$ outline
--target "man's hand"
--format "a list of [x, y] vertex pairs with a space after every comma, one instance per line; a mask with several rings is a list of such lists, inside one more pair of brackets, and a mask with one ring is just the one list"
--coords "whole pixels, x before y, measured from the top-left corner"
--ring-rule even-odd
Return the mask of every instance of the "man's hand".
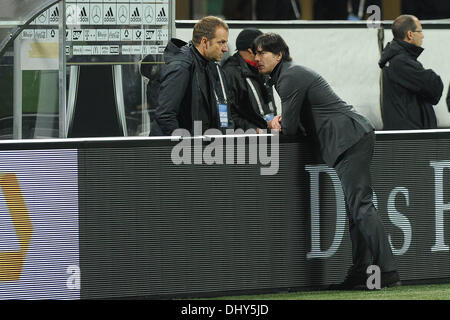
[[281, 131], [281, 115], [277, 115], [279, 116], [276, 116], [271, 120], [267, 122], [267, 126], [269, 130], [270, 129], [276, 131]]

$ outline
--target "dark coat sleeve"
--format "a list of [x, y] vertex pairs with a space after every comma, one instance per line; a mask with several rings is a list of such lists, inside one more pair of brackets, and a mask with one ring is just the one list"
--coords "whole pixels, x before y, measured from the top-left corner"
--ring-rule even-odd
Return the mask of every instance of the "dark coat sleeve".
[[[257, 129], [257, 126], [251, 122], [242, 117], [240, 113], [239, 114], [239, 110], [234, 102], [232, 102], [231, 105], [231, 113], [235, 126], [236, 129], [242, 129], [245, 131], [249, 129]], [[265, 128], [260, 128], [263, 129], [267, 129]]]
[[161, 84], [158, 99], [158, 105], [155, 111], [155, 119], [164, 135], [171, 135], [175, 129], [179, 128], [179, 124], [177, 119], [184, 97], [190, 81], [190, 68], [186, 64], [175, 62], [163, 67], [160, 80]]
[[394, 78], [393, 80], [410, 90], [422, 96], [429, 104], [435, 105], [438, 103], [442, 95], [443, 89], [443, 83], [439, 75], [437, 75], [432, 69], [424, 69], [422, 65], [417, 61], [409, 59], [408, 60], [400, 59], [390, 64], [393, 69], [392, 74]]
[[235, 68], [225, 66], [221, 69], [223, 69], [225, 75], [229, 96], [229, 102], [232, 120], [233, 120], [235, 129], [241, 128], [245, 131], [249, 129], [256, 129], [257, 126], [244, 118], [240, 111], [240, 107], [237, 102], [241, 93], [240, 89], [242, 85], [238, 82], [240, 81], [239, 77], [243, 77], [239, 73], [235, 71]]
[[304, 133], [303, 127], [301, 125], [300, 113], [304, 102], [306, 91], [297, 83], [299, 83], [294, 74], [287, 74], [279, 78], [276, 88], [281, 100], [282, 110], [282, 132], [287, 135], [296, 135], [300, 132]]

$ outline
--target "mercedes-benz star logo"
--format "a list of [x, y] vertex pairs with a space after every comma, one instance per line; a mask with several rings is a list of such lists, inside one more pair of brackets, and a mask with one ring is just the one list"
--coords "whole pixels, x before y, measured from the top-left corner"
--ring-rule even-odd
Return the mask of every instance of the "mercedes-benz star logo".
[[154, 12], [152, 7], [148, 6], [149, 7], [146, 7], [144, 14], [145, 15], [145, 19], [148, 24], [152, 24], [153, 22], [154, 16]]
[[122, 23], [126, 23], [128, 14], [127, 8], [125, 6], [121, 6], [119, 10], [119, 21]]
[[94, 23], [99, 23], [101, 19], [101, 15], [100, 8], [97, 6], [96, 5], [93, 9], [92, 14], [92, 18]]

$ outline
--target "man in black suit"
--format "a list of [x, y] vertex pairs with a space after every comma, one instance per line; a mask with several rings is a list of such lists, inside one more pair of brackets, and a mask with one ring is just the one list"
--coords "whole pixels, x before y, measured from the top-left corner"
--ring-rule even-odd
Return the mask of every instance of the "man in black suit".
[[317, 73], [305, 67], [292, 64], [288, 46], [278, 34], [270, 33], [262, 35], [255, 39], [256, 59], [260, 73], [269, 74], [281, 99], [282, 115], [278, 119], [281, 123], [282, 133], [289, 135], [303, 134], [311, 136], [320, 150], [321, 156], [330, 167], [334, 167], [340, 179], [346, 200], [346, 205], [352, 244], [353, 263], [344, 282], [330, 287], [330, 289], [347, 290], [366, 286], [368, 265], [377, 265], [381, 271], [381, 288], [401, 284], [389, 242], [385, 233], [382, 221], [373, 203], [370, 170], [370, 163], [372, 158], [375, 140], [374, 128], [370, 122], [337, 96], [326, 81]]

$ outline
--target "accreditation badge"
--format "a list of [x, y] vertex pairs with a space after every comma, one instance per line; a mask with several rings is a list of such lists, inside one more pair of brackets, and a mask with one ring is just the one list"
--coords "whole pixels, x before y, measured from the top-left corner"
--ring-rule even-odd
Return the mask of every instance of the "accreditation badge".
[[228, 123], [228, 105], [226, 104], [218, 104], [219, 110], [220, 127], [223, 128], [228, 128], [229, 124]]
[[265, 121], [268, 122], [272, 120], [273, 120], [274, 116], [275, 117], [273, 113], [269, 113], [271, 114], [266, 114], [264, 117]]

